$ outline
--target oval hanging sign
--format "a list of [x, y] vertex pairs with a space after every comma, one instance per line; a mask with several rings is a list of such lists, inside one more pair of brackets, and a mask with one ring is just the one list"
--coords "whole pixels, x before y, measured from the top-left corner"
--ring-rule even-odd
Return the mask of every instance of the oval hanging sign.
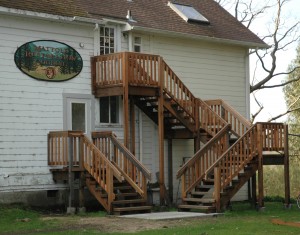
[[36, 41], [32, 41], [24, 44], [16, 50], [14, 58], [17, 67], [24, 73], [33, 78], [40, 80], [59, 82], [60, 81], [65, 81], [75, 77], [81, 72], [83, 66], [83, 62], [81, 57], [79, 53], [74, 49], [66, 44], [59, 42], [51, 40], [40, 40]]

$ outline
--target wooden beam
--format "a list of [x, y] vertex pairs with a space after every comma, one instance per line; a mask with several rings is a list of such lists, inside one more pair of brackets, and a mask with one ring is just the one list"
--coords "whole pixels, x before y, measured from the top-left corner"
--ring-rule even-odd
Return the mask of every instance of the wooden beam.
[[147, 96], [152, 97], [157, 96], [157, 95], [159, 92], [159, 88], [157, 87], [150, 87], [134, 86], [130, 86], [129, 89], [129, 93], [130, 95], [141, 96]]
[[164, 174], [164, 99], [163, 95], [164, 77], [164, 72], [162, 59], [159, 56], [159, 70], [160, 88], [160, 92], [158, 102], [158, 124], [159, 144], [159, 174], [160, 194], [160, 204], [163, 205], [165, 204], [164, 195], [165, 191]]
[[290, 185], [289, 168], [289, 152], [288, 135], [288, 125], [285, 125], [284, 128], [284, 172], [285, 190], [285, 206], [289, 208], [290, 206]]
[[128, 55], [129, 54], [125, 53], [123, 55], [123, 72], [122, 70], [123, 76], [123, 116], [123, 120], [124, 138], [124, 144], [128, 149], [129, 145], [129, 106], [128, 87], [128, 59], [126, 58]]
[[251, 189], [252, 187], [251, 192], [252, 196], [251, 200], [252, 199], [253, 206], [255, 209], [257, 199], [256, 188], [256, 174], [254, 174], [251, 179]]
[[216, 211], [218, 214], [221, 210], [221, 200], [220, 196], [221, 190], [221, 168], [219, 167], [215, 167], [214, 170], [214, 197], [215, 201]]
[[123, 95], [124, 89], [124, 85], [122, 88], [122, 85], [118, 85], [116, 86], [104, 86], [100, 88], [96, 88], [94, 92], [94, 96], [97, 98], [101, 97], [114, 96], [119, 96]]
[[169, 196], [170, 202], [173, 203], [173, 163], [172, 146], [172, 139], [168, 139], [168, 180]]
[[262, 148], [263, 150], [262, 141], [262, 124], [257, 124], [257, 139], [258, 157], [258, 206], [259, 208], [263, 208], [264, 207], [263, 196], [264, 198], [263, 187], [263, 159]]
[[135, 155], [135, 116], [134, 99], [132, 98], [130, 98], [130, 131], [131, 135], [130, 133], [131, 140], [130, 149], [132, 154]]

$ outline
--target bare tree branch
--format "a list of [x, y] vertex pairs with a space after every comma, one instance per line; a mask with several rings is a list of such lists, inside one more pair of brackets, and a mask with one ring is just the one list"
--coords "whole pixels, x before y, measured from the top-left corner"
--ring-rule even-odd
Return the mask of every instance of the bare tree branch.
[[253, 92], [253, 96], [255, 101], [259, 107], [258, 111], [255, 113], [251, 115], [251, 122], [253, 123], [255, 119], [264, 108], [262, 104], [258, 101], [254, 93]]
[[[266, 50], [263, 55], [260, 55], [258, 51], [255, 51], [262, 68], [267, 74], [265, 77], [255, 84], [250, 86], [250, 92], [254, 92], [256, 90], [267, 88], [276, 87], [280, 85], [270, 86], [266, 86], [265, 84], [275, 77], [281, 75], [288, 74], [291, 72], [283, 72], [275, 73], [277, 66], [277, 55], [276, 55], [279, 51], [284, 49], [291, 44], [297, 41], [300, 37], [298, 34], [296, 37], [295, 31], [296, 33], [299, 26], [300, 22], [297, 22], [291, 26], [279, 37], [279, 32], [281, 28], [281, 16], [283, 4], [287, 4], [288, 0], [277, 0], [277, 12], [276, 17], [274, 21], [274, 30], [272, 34], [266, 37], [272, 37], [273, 43], [270, 53]], [[264, 59], [266, 55], [269, 55], [271, 59], [271, 66], [268, 68]], [[284, 44], [283, 41], [286, 40], [294, 32], [294, 36], [286, 42]]]
[[298, 96], [292, 104], [288, 107], [287, 111], [269, 119], [268, 121], [270, 122], [278, 119], [288, 114], [289, 113], [299, 110], [300, 110], [300, 107], [297, 107], [292, 109], [293, 106], [300, 100], [300, 96]]
[[290, 113], [295, 111], [300, 110], [300, 106], [299, 108], [295, 108], [295, 109], [288, 110], [285, 112], [269, 119], [268, 122], [274, 121]]

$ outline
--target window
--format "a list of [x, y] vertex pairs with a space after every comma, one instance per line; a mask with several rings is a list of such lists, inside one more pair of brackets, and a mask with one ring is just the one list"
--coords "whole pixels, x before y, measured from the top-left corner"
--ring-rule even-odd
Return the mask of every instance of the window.
[[168, 2], [168, 4], [171, 8], [173, 10], [181, 17], [187, 22], [191, 21], [207, 23], [209, 24], [209, 21], [200, 13], [193, 7], [188, 5], [183, 5], [181, 4]]
[[115, 32], [114, 28], [106, 27], [100, 27], [100, 55], [114, 53], [115, 49]]
[[133, 40], [134, 46], [133, 44], [134, 52], [141, 52], [142, 50], [141, 51], [142, 43], [142, 38], [140, 37], [134, 37], [134, 42]]
[[106, 123], [108, 124], [119, 123], [119, 106], [118, 97], [116, 96], [113, 96], [109, 97], [101, 97], [100, 100], [100, 123]]

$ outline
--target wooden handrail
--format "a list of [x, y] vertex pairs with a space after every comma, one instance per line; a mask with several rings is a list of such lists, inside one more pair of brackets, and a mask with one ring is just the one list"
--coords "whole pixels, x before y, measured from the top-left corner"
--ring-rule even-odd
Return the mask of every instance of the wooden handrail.
[[[237, 176], [252, 159], [257, 156], [259, 152], [262, 154], [262, 151], [282, 151], [284, 147], [285, 132], [284, 124], [280, 123], [256, 123], [242, 136], [226, 151], [220, 157], [217, 161], [208, 168], [205, 173], [207, 177], [209, 175], [214, 171], [214, 168], [219, 167], [222, 169], [221, 174], [221, 190], [228, 186], [233, 179], [233, 178]], [[258, 144], [256, 143], [260, 143], [261, 149], [258, 149]]]
[[114, 194], [112, 190], [113, 182], [113, 175], [121, 182], [123, 178], [121, 173], [91, 141], [88, 137], [83, 134], [83, 132], [73, 131], [55, 131], [48, 134], [48, 164], [52, 166], [69, 166], [69, 157], [71, 153], [72, 163], [73, 161], [72, 167], [76, 166], [83, 167], [91, 174], [101, 187], [106, 190], [109, 196], [108, 201], [110, 202], [114, 199]]
[[195, 122], [195, 101], [196, 99], [192, 93], [179, 78], [172, 69], [168, 66], [166, 62], [161, 58], [162, 64], [161, 68], [164, 70], [162, 72], [163, 76], [159, 78], [164, 80], [159, 84], [163, 84], [163, 89], [165, 93], [177, 103], [179, 104], [181, 109], [185, 112], [185, 116], [187, 115], [190, 117], [191, 121]]
[[225, 120], [227, 123], [231, 124], [232, 128], [232, 132], [233, 132], [238, 136], [242, 136], [251, 126], [253, 124], [239, 113], [236, 110], [223, 100], [219, 99], [215, 99], [217, 100], [205, 100], [206, 103], [210, 106], [212, 110]]
[[230, 130], [230, 125], [228, 124], [218, 132], [209, 142], [192, 157], [189, 161], [185, 163], [177, 173], [177, 178], [182, 177], [182, 188], [183, 186], [182, 192], [184, 197], [188, 193], [204, 178], [207, 168], [214, 164], [222, 154], [224, 152], [228, 149], [229, 143], [228, 131]]
[[[85, 169], [87, 169], [91, 175], [93, 175], [96, 180], [101, 179], [100, 174], [100, 170], [102, 170], [103, 174], [103, 179], [104, 175], [105, 169], [107, 170], [107, 168], [111, 169], [113, 173], [114, 176], [120, 181], [122, 181], [122, 175], [121, 173], [109, 160], [92, 142], [85, 134], [83, 137], [83, 157], [84, 161], [83, 162], [85, 165]], [[101, 185], [101, 181], [97, 182]]]
[[112, 161], [122, 174], [132, 186], [135, 188], [137, 192], [146, 197], [147, 190], [146, 185], [147, 180], [151, 180], [151, 174], [149, 170], [144, 167], [142, 163], [141, 164], [132, 153], [120, 142], [112, 132], [92, 132], [92, 138], [94, 143], [106, 156], [108, 158]]
[[214, 112], [205, 102], [200, 99], [197, 99], [197, 106], [199, 110], [199, 117], [200, 127], [202, 128], [208, 133], [212, 136], [216, 135], [218, 132], [219, 131], [227, 125], [227, 123], [224, 119], [220, 117], [218, 113]]

